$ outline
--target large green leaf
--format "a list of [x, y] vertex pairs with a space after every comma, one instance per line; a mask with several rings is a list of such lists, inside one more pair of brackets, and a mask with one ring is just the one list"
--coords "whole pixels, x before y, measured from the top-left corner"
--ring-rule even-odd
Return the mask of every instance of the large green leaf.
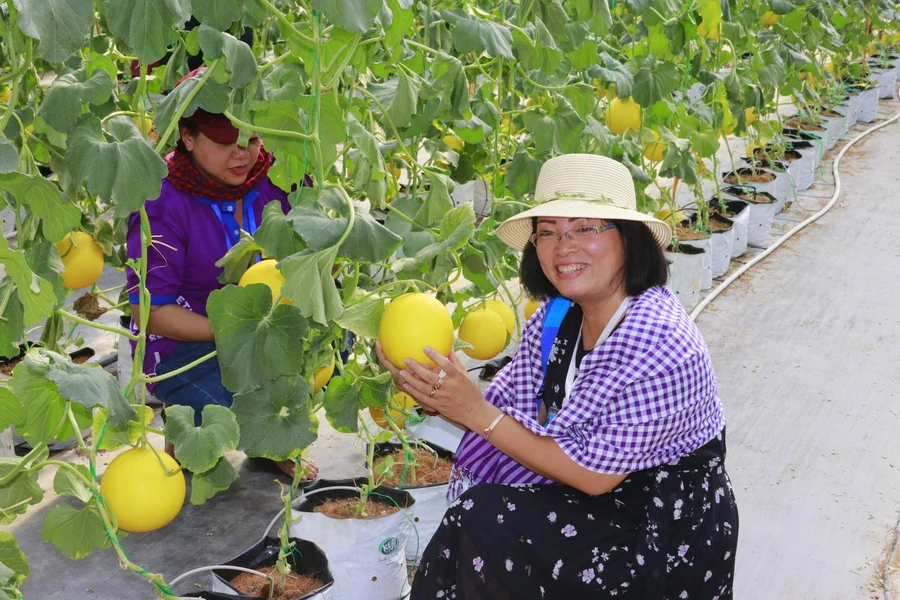
[[[65, 301], [68, 292], [63, 283], [63, 279], [60, 275], [65, 269], [58, 250], [55, 244], [43, 240], [32, 244], [26, 251], [26, 261], [35, 274], [51, 283], [59, 305]], [[105, 222], [101, 221], [98, 225], [102, 229]]]
[[[195, 76], [184, 81], [171, 91], [157, 106], [154, 112], [154, 123], [157, 131], [161, 133], [167, 130], [178, 109], [187, 102], [188, 98], [199, 84], [201, 77]], [[229, 96], [230, 88], [210, 78], [204, 81], [203, 85], [187, 106], [182, 114], [183, 117], [190, 117], [198, 107], [213, 113], [221, 113], [229, 108], [230, 104]]]
[[418, 98], [421, 85], [417, 75], [401, 67], [398, 71], [397, 77], [383, 84], [370, 84], [369, 89], [385, 109], [385, 115], [389, 121], [399, 128], [405, 127], [410, 123], [412, 116], [416, 114]]
[[207, 405], [203, 408], [201, 426], [194, 426], [194, 409], [188, 406], [175, 406], [166, 407], [166, 417], [165, 432], [167, 440], [174, 444], [176, 458], [182, 467], [195, 473], [201, 473], [212, 469], [225, 453], [236, 449], [240, 438], [240, 433], [235, 416], [227, 407], [216, 405]]
[[25, 415], [25, 411], [23, 406], [16, 396], [6, 387], [0, 387], [0, 430], [4, 430], [12, 425], [19, 425], [24, 423]]
[[71, 465], [81, 476], [77, 475], [68, 467], [58, 469], [54, 478], [54, 490], [58, 495], [63, 496], [72, 497], [80, 500], [84, 503], [88, 503], [92, 497], [92, 491], [85, 483], [84, 476], [89, 482], [92, 478], [90, 471], [86, 465]]
[[614, 85], [617, 95], [624, 98], [632, 95], [633, 77], [631, 73], [625, 65], [605, 52], [601, 52], [601, 63], [587, 69], [588, 74], [601, 80], [607, 87], [611, 84]]
[[318, 424], [308, 405], [310, 391], [304, 377], [281, 377], [267, 382], [259, 389], [236, 395], [232, 408], [240, 426], [241, 437], [239, 448], [249, 456], [269, 458], [275, 460], [286, 460], [299, 456], [302, 450], [316, 440]]
[[206, 0], [200, 1], [194, 0], [192, 3], [192, 11], [194, 16], [202, 23], [220, 31], [225, 31], [233, 23], [241, 18], [245, 3], [243, 0]]
[[72, 231], [80, 222], [81, 212], [78, 207], [68, 200], [54, 183], [40, 176], [30, 176], [20, 173], [13, 173], [0, 176], [0, 188], [12, 194], [21, 205], [29, 207], [41, 224], [44, 235], [49, 241], [56, 242]]
[[609, 0], [576, 0], [575, 4], [578, 16], [583, 21], [588, 22], [591, 32], [598, 36], [605, 36], [608, 32], [613, 22], [610, 10]]
[[632, 94], [635, 101], [645, 108], [649, 108], [655, 103], [668, 97], [678, 86], [679, 71], [673, 62], [660, 62], [651, 56], [647, 58], [634, 78], [634, 88]]
[[426, 226], [430, 226], [443, 218], [446, 213], [453, 207], [450, 191], [451, 184], [449, 178], [445, 175], [431, 171], [427, 171], [426, 174], [428, 178], [430, 186], [424, 202], [416, 214], [414, 218], [416, 222]]
[[[337, 146], [346, 142], [346, 117], [338, 102], [339, 96], [335, 93], [328, 93], [319, 97], [313, 96], [304, 96], [299, 99], [299, 104], [302, 110], [308, 115], [314, 115], [317, 109], [320, 116], [319, 121], [318, 134], [321, 140], [322, 152], [322, 170], [327, 172], [332, 166], [338, 155]], [[310, 159], [314, 167], [316, 162], [314, 153], [310, 152]]]
[[413, 11], [409, 9], [409, 6], [403, 7], [398, 0], [386, 0], [386, 4], [392, 14], [392, 21], [390, 26], [385, 27], [384, 43], [388, 47], [393, 47], [399, 44], [407, 33], [412, 27], [414, 23], [414, 16]]
[[510, 165], [506, 175], [506, 186], [509, 191], [517, 197], [521, 197], [534, 192], [538, 176], [543, 163], [540, 159], [533, 156], [524, 148], [520, 146], [517, 150], [512, 162]]
[[31, 573], [28, 564], [25, 554], [20, 550], [16, 539], [10, 532], [0, 532], [0, 563], [15, 573], [15, 581], [20, 582]]
[[[19, 352], [19, 344], [24, 338], [23, 306], [17, 295], [11, 295], [3, 312], [0, 322], [0, 356], [10, 358], [17, 356]], [[15, 285], [11, 279], [7, 279], [0, 284], [0, 297], [6, 297], [7, 287]], [[0, 423], [2, 423], [2, 417], [0, 417]]]
[[91, 115], [85, 115], [69, 139], [69, 147], [66, 153], [66, 160], [76, 180], [85, 179], [89, 191], [115, 204], [115, 216], [123, 217], [140, 209], [145, 200], [158, 198], [161, 187], [161, 180], [168, 174], [165, 163], [146, 142], [133, 121], [127, 117], [116, 117], [107, 123], [113, 141], [106, 141], [98, 119]]
[[[18, 298], [24, 310], [24, 325], [29, 326], [41, 320], [50, 314], [56, 303], [56, 297], [51, 283], [33, 273], [28, 264], [24, 253], [18, 250], [9, 249], [6, 240], [0, 236], [0, 263], [5, 267], [6, 273], [15, 283]], [[17, 310], [13, 308], [9, 310]]]
[[303, 251], [307, 246], [299, 235], [294, 230], [292, 223], [282, 211], [280, 203], [273, 201], [265, 207], [262, 221], [254, 236], [256, 242], [263, 250], [265, 255], [279, 260], [296, 253]]
[[579, 146], [584, 125], [583, 121], [564, 97], [558, 97], [557, 106], [552, 113], [546, 113], [536, 110], [527, 111], [523, 116], [524, 125], [532, 135], [537, 150], [543, 152], [552, 152], [558, 154], [575, 152]]
[[[0, 488], [0, 525], [6, 525], [13, 522], [17, 516], [25, 513], [29, 505], [39, 504], [43, 498], [43, 491], [37, 480], [38, 472], [26, 472], [22, 471], [8, 483]], [[24, 458], [1, 458], [0, 463], [0, 478], [6, 477]]]
[[340, 377], [333, 377], [329, 383], [324, 396], [323, 405], [326, 411], [326, 417], [330, 424], [337, 430], [344, 433], [354, 433], [358, 430], [359, 393], [358, 389], [354, 384], [354, 377], [347, 373]]
[[512, 34], [508, 27], [489, 20], [466, 15], [460, 11], [442, 11], [445, 20], [456, 24], [453, 30], [453, 43], [460, 55], [472, 52], [476, 54], [485, 53], [492, 57], [502, 57], [510, 60], [514, 58], [512, 48]]
[[147, 64], [157, 61], [167, 53], [168, 46], [176, 41], [178, 37], [177, 32], [189, 18], [189, 3], [182, 0], [130, 0], [125, 2], [118, 0], [107, 0], [107, 21], [110, 32], [124, 40], [141, 62]]
[[[67, 401], [60, 395], [55, 383], [45, 377], [46, 364], [41, 364], [40, 359], [34, 356], [34, 351], [30, 351], [16, 368], [10, 382], [10, 387], [23, 404], [25, 411], [24, 424], [16, 430], [33, 446], [41, 442], [48, 442], [52, 439], [65, 440], [76, 433], [68, 421], [64, 421], [55, 437], [50, 437], [56, 425], [64, 419]], [[73, 412], [90, 422], [89, 413], [80, 406], [73, 406]]]
[[7, 138], [4, 135], [0, 134], [0, 174], [5, 174], [12, 173], [17, 170], [19, 159], [18, 152], [15, 146], [11, 144]]
[[[225, 387], [236, 393], [251, 390], [278, 376], [299, 374], [303, 366], [303, 359], [296, 350], [298, 342], [306, 333], [308, 324], [294, 307], [281, 303], [270, 312], [273, 300], [270, 288], [261, 284], [244, 287], [227, 286], [210, 294], [207, 305], [214, 334]], [[282, 288], [286, 295], [292, 275], [282, 266], [282, 271], [288, 279]]]
[[386, 167], [375, 137], [360, 123], [352, 113], [348, 113], [347, 132], [356, 145], [356, 151], [351, 157], [354, 163], [353, 174], [353, 179], [356, 189], [366, 193], [367, 197], [374, 203], [381, 206], [385, 200], [387, 184], [385, 175]]
[[438, 111], [447, 113], [448, 117], [454, 119], [463, 117], [469, 111], [469, 87], [463, 64], [458, 58], [440, 52], [434, 59], [431, 65], [433, 79], [430, 83], [431, 90], [439, 100]]
[[194, 505], [201, 505], [213, 497], [219, 492], [228, 489], [233, 482], [238, 478], [238, 474], [227, 458], [223, 456], [218, 461], [215, 466], [211, 469], [202, 473], [194, 473], [191, 482], [191, 493], [190, 502]]
[[55, 130], [65, 133], [71, 132], [75, 128], [82, 113], [82, 103], [98, 105], [108, 101], [113, 91], [113, 81], [109, 74], [103, 69], [94, 70], [89, 76], [85, 68], [62, 75], [54, 80], [44, 99], [39, 106], [37, 114], [42, 118]]
[[221, 57], [225, 57], [225, 68], [232, 76], [229, 83], [231, 87], [238, 88], [244, 86], [255, 78], [258, 70], [256, 60], [250, 47], [243, 42], [226, 33], [221, 32], [203, 23], [199, 30], [199, 38], [200, 48], [205, 59], [212, 60]]
[[96, 504], [92, 503], [78, 510], [67, 504], [59, 504], [50, 509], [44, 519], [41, 531], [41, 539], [45, 542], [52, 542], [57, 549], [68, 557], [76, 560], [86, 557], [95, 549], [104, 549], [111, 546], [111, 542], [105, 531], [103, 521], [98, 508]]
[[334, 246], [328, 249], [317, 252], [306, 252], [287, 258], [278, 265], [286, 279], [282, 289], [285, 296], [293, 301], [300, 310], [304, 317], [311, 318], [316, 322], [325, 325], [340, 315], [344, 309], [332, 275], [332, 269], [338, 253], [338, 247]]
[[365, 32], [373, 26], [375, 19], [383, 4], [383, 0], [313, 0], [312, 5], [313, 9], [321, 11], [328, 19], [338, 27], [350, 32]]
[[38, 56], [50, 62], [57, 63], [63, 62], [81, 48], [90, 31], [93, 20], [93, 6], [91, 0], [31, 0], [27, 2], [16, 2], [19, 9], [18, 23], [25, 35], [41, 41], [37, 51]]
[[357, 290], [356, 294], [347, 304], [342, 314], [336, 319], [336, 323], [343, 328], [363, 337], [374, 338], [378, 337], [380, 323], [384, 310], [384, 299], [377, 296], [366, 297], [365, 291]]
[[399, 272], [412, 269], [419, 269], [439, 254], [453, 252], [464, 246], [475, 232], [475, 217], [473, 208], [471, 203], [465, 203], [448, 212], [441, 223], [439, 237], [441, 241], [430, 245], [422, 249], [413, 258], [401, 258], [394, 262], [391, 267], [394, 272]]
[[100, 406], [108, 411], [110, 424], [124, 427], [131, 418], [135, 416], [135, 411], [124, 396], [115, 377], [96, 363], [75, 364], [61, 355], [43, 349], [39, 351], [49, 363], [44, 376], [55, 383], [61, 397], [90, 409]]

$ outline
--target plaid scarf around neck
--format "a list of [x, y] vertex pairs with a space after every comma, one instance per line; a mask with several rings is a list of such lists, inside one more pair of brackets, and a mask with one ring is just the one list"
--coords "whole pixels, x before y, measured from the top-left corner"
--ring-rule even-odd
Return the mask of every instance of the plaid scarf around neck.
[[245, 182], [236, 186], [226, 185], [213, 181], [199, 171], [194, 162], [191, 154], [177, 149], [165, 157], [165, 161], [168, 169], [167, 181], [180, 191], [212, 200], [233, 202], [241, 199], [261, 181], [266, 177], [269, 169], [274, 161], [274, 157], [261, 147], [256, 163], [250, 170]]

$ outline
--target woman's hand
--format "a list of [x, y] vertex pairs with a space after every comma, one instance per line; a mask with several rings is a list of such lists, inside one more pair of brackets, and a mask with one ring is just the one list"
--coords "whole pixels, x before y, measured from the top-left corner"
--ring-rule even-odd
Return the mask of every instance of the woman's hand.
[[427, 346], [424, 350], [429, 358], [437, 364], [431, 369], [413, 360], [408, 360], [404, 369], [399, 371], [400, 388], [411, 396], [427, 410], [436, 411], [449, 420], [475, 430], [484, 419], [482, 413], [492, 408], [482, 394], [476, 383], [470, 378], [464, 366], [453, 351], [447, 358]]

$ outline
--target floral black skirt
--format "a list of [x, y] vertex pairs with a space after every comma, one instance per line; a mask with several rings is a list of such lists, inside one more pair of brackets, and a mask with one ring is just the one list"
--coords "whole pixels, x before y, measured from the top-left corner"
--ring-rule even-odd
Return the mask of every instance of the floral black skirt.
[[424, 553], [410, 596], [412, 600], [450, 599], [521, 600], [533, 599], [620, 598], [651, 600], [731, 600], [738, 529], [738, 514], [729, 479], [724, 468], [725, 432], [678, 462], [631, 474], [617, 488], [599, 496], [591, 496], [564, 485], [517, 485], [485, 484], [470, 488], [453, 503]]

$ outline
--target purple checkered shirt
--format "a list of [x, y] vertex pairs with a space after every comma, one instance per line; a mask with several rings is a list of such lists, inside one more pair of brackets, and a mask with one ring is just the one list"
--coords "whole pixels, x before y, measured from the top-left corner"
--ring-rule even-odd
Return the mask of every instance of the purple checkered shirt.
[[[526, 325], [518, 351], [512, 361], [496, 375], [485, 391], [485, 398], [538, 435], [552, 437], [572, 460], [588, 470], [610, 474], [625, 474], [670, 463], [704, 445], [724, 428], [725, 420], [712, 363], [701, 334], [669, 289], [657, 286], [634, 298], [624, 320], [606, 341], [585, 355], [571, 393], [552, 422], [545, 428], [539, 422], [538, 392], [543, 380], [540, 339], [547, 302], [540, 307]], [[468, 430], [459, 445], [447, 495], [452, 501], [470, 486], [482, 483], [545, 484], [554, 482], [525, 468], [481, 438], [477, 433]]]

